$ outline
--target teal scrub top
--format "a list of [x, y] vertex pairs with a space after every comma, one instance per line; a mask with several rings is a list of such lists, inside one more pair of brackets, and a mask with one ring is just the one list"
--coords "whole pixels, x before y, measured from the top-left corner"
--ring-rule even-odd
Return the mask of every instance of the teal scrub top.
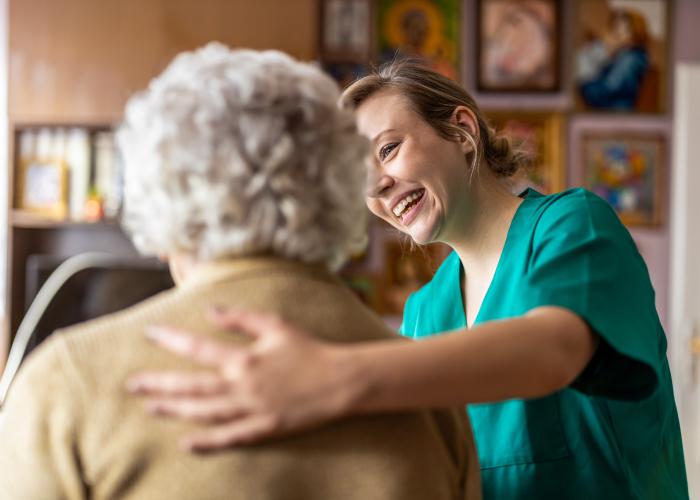
[[[562, 306], [583, 318], [600, 338], [598, 350], [585, 370], [569, 387], [544, 398], [469, 405], [467, 409], [473, 428], [481, 467], [484, 499], [688, 499], [688, 493], [680, 431], [666, 352], [666, 339], [655, 308], [654, 293], [645, 264], [631, 237], [609, 204], [589, 191], [579, 188], [548, 196], [527, 190], [511, 224], [496, 271], [474, 324], [520, 316], [539, 306]], [[431, 282], [407, 299], [401, 333], [414, 339], [466, 328], [460, 284], [462, 266], [454, 251], [439, 268]]]

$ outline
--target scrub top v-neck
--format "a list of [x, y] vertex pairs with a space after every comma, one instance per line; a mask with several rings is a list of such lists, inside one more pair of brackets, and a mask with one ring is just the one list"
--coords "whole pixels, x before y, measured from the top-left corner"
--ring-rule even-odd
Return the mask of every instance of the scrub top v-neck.
[[[630, 235], [607, 202], [583, 189], [574, 189], [546, 197], [532, 190], [526, 191], [511, 223], [497, 268], [473, 324], [520, 316], [542, 305], [568, 308], [585, 320], [601, 340], [595, 356], [572, 386], [540, 399], [468, 405], [468, 411], [475, 434], [485, 499], [688, 499], [688, 495], [679, 425], [666, 354], [666, 338], [656, 312], [652, 285], [646, 267]], [[454, 251], [439, 268], [431, 282], [410, 297], [405, 307], [401, 334], [417, 339], [467, 327], [460, 286], [461, 262]]]

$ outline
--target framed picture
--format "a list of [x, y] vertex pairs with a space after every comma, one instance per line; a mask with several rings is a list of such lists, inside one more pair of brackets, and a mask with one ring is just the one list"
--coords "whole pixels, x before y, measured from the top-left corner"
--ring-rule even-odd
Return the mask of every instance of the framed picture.
[[580, 0], [575, 3], [574, 46], [574, 65], [577, 109], [622, 112], [638, 112], [657, 113], [665, 110], [665, 103], [667, 72], [669, 2], [665, 0]]
[[460, 36], [461, 0], [378, 0], [377, 11], [377, 24], [379, 59], [381, 63], [403, 57], [415, 58], [423, 62], [432, 69], [454, 80], [458, 80], [460, 76]]
[[377, 309], [380, 314], [391, 316], [398, 316], [402, 314], [404, 305], [410, 294], [416, 291], [429, 281], [440, 264], [449, 253], [450, 249], [446, 245], [436, 244], [425, 247], [411, 247], [409, 243], [401, 241], [394, 237], [384, 242], [384, 257], [383, 276], [379, 279], [380, 286], [377, 299]]
[[371, 9], [370, 0], [321, 0], [321, 31], [320, 35], [321, 45], [320, 49], [321, 57], [324, 61], [345, 62], [358, 62], [363, 63], [368, 61], [370, 57], [371, 37]]
[[623, 223], [631, 226], [638, 225], [650, 226], [660, 224], [662, 209], [665, 205], [666, 181], [666, 136], [661, 134], [624, 131], [613, 133], [604, 133], [593, 131], [585, 132], [581, 138], [581, 145], [584, 185], [610, 203], [618, 213]]
[[20, 164], [18, 208], [38, 215], [58, 219], [67, 218], [68, 208], [67, 190], [68, 186], [68, 171], [65, 162], [60, 159], [53, 160], [43, 159], [27, 159]]
[[560, 79], [559, 48], [561, 44], [561, 2], [554, 0], [477, 0], [477, 87], [479, 91], [526, 92], [548, 92], [557, 91], [560, 87]]
[[526, 187], [532, 187], [545, 194], [549, 194], [563, 190], [566, 186], [566, 171], [564, 161], [565, 156], [564, 145], [564, 117], [562, 113], [540, 112], [487, 112], [490, 123], [497, 133], [507, 135], [510, 139], [513, 147], [527, 154], [531, 159], [531, 164], [520, 174], [514, 180], [514, 191], [520, 191]]

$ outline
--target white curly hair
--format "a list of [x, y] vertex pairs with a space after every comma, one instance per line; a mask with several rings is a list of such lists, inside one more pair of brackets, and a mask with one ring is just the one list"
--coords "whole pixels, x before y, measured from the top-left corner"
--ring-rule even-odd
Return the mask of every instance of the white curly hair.
[[368, 141], [358, 134], [352, 115], [338, 107], [339, 90], [335, 82], [313, 65], [297, 61], [278, 51], [232, 50], [219, 43], [212, 43], [198, 50], [181, 54], [142, 92], [131, 98], [116, 138], [125, 164], [124, 209], [122, 223], [141, 253], [160, 255], [188, 254], [202, 261], [226, 257], [269, 253], [306, 262], [322, 262], [335, 270], [352, 254], [364, 249], [367, 238], [364, 192], [367, 170]]

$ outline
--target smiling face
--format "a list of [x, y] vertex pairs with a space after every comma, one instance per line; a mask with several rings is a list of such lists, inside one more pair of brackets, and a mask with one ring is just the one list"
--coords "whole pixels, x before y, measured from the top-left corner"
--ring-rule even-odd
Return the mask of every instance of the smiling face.
[[[471, 150], [469, 143], [446, 140], [414, 110], [408, 99], [394, 91], [385, 90], [372, 95], [357, 108], [358, 130], [370, 139], [373, 159], [367, 197], [367, 205], [372, 212], [402, 232], [411, 236], [416, 243], [423, 244], [438, 241], [448, 242], [458, 236], [469, 213], [469, 166], [466, 156]], [[455, 116], [455, 124], [460, 119]]]

